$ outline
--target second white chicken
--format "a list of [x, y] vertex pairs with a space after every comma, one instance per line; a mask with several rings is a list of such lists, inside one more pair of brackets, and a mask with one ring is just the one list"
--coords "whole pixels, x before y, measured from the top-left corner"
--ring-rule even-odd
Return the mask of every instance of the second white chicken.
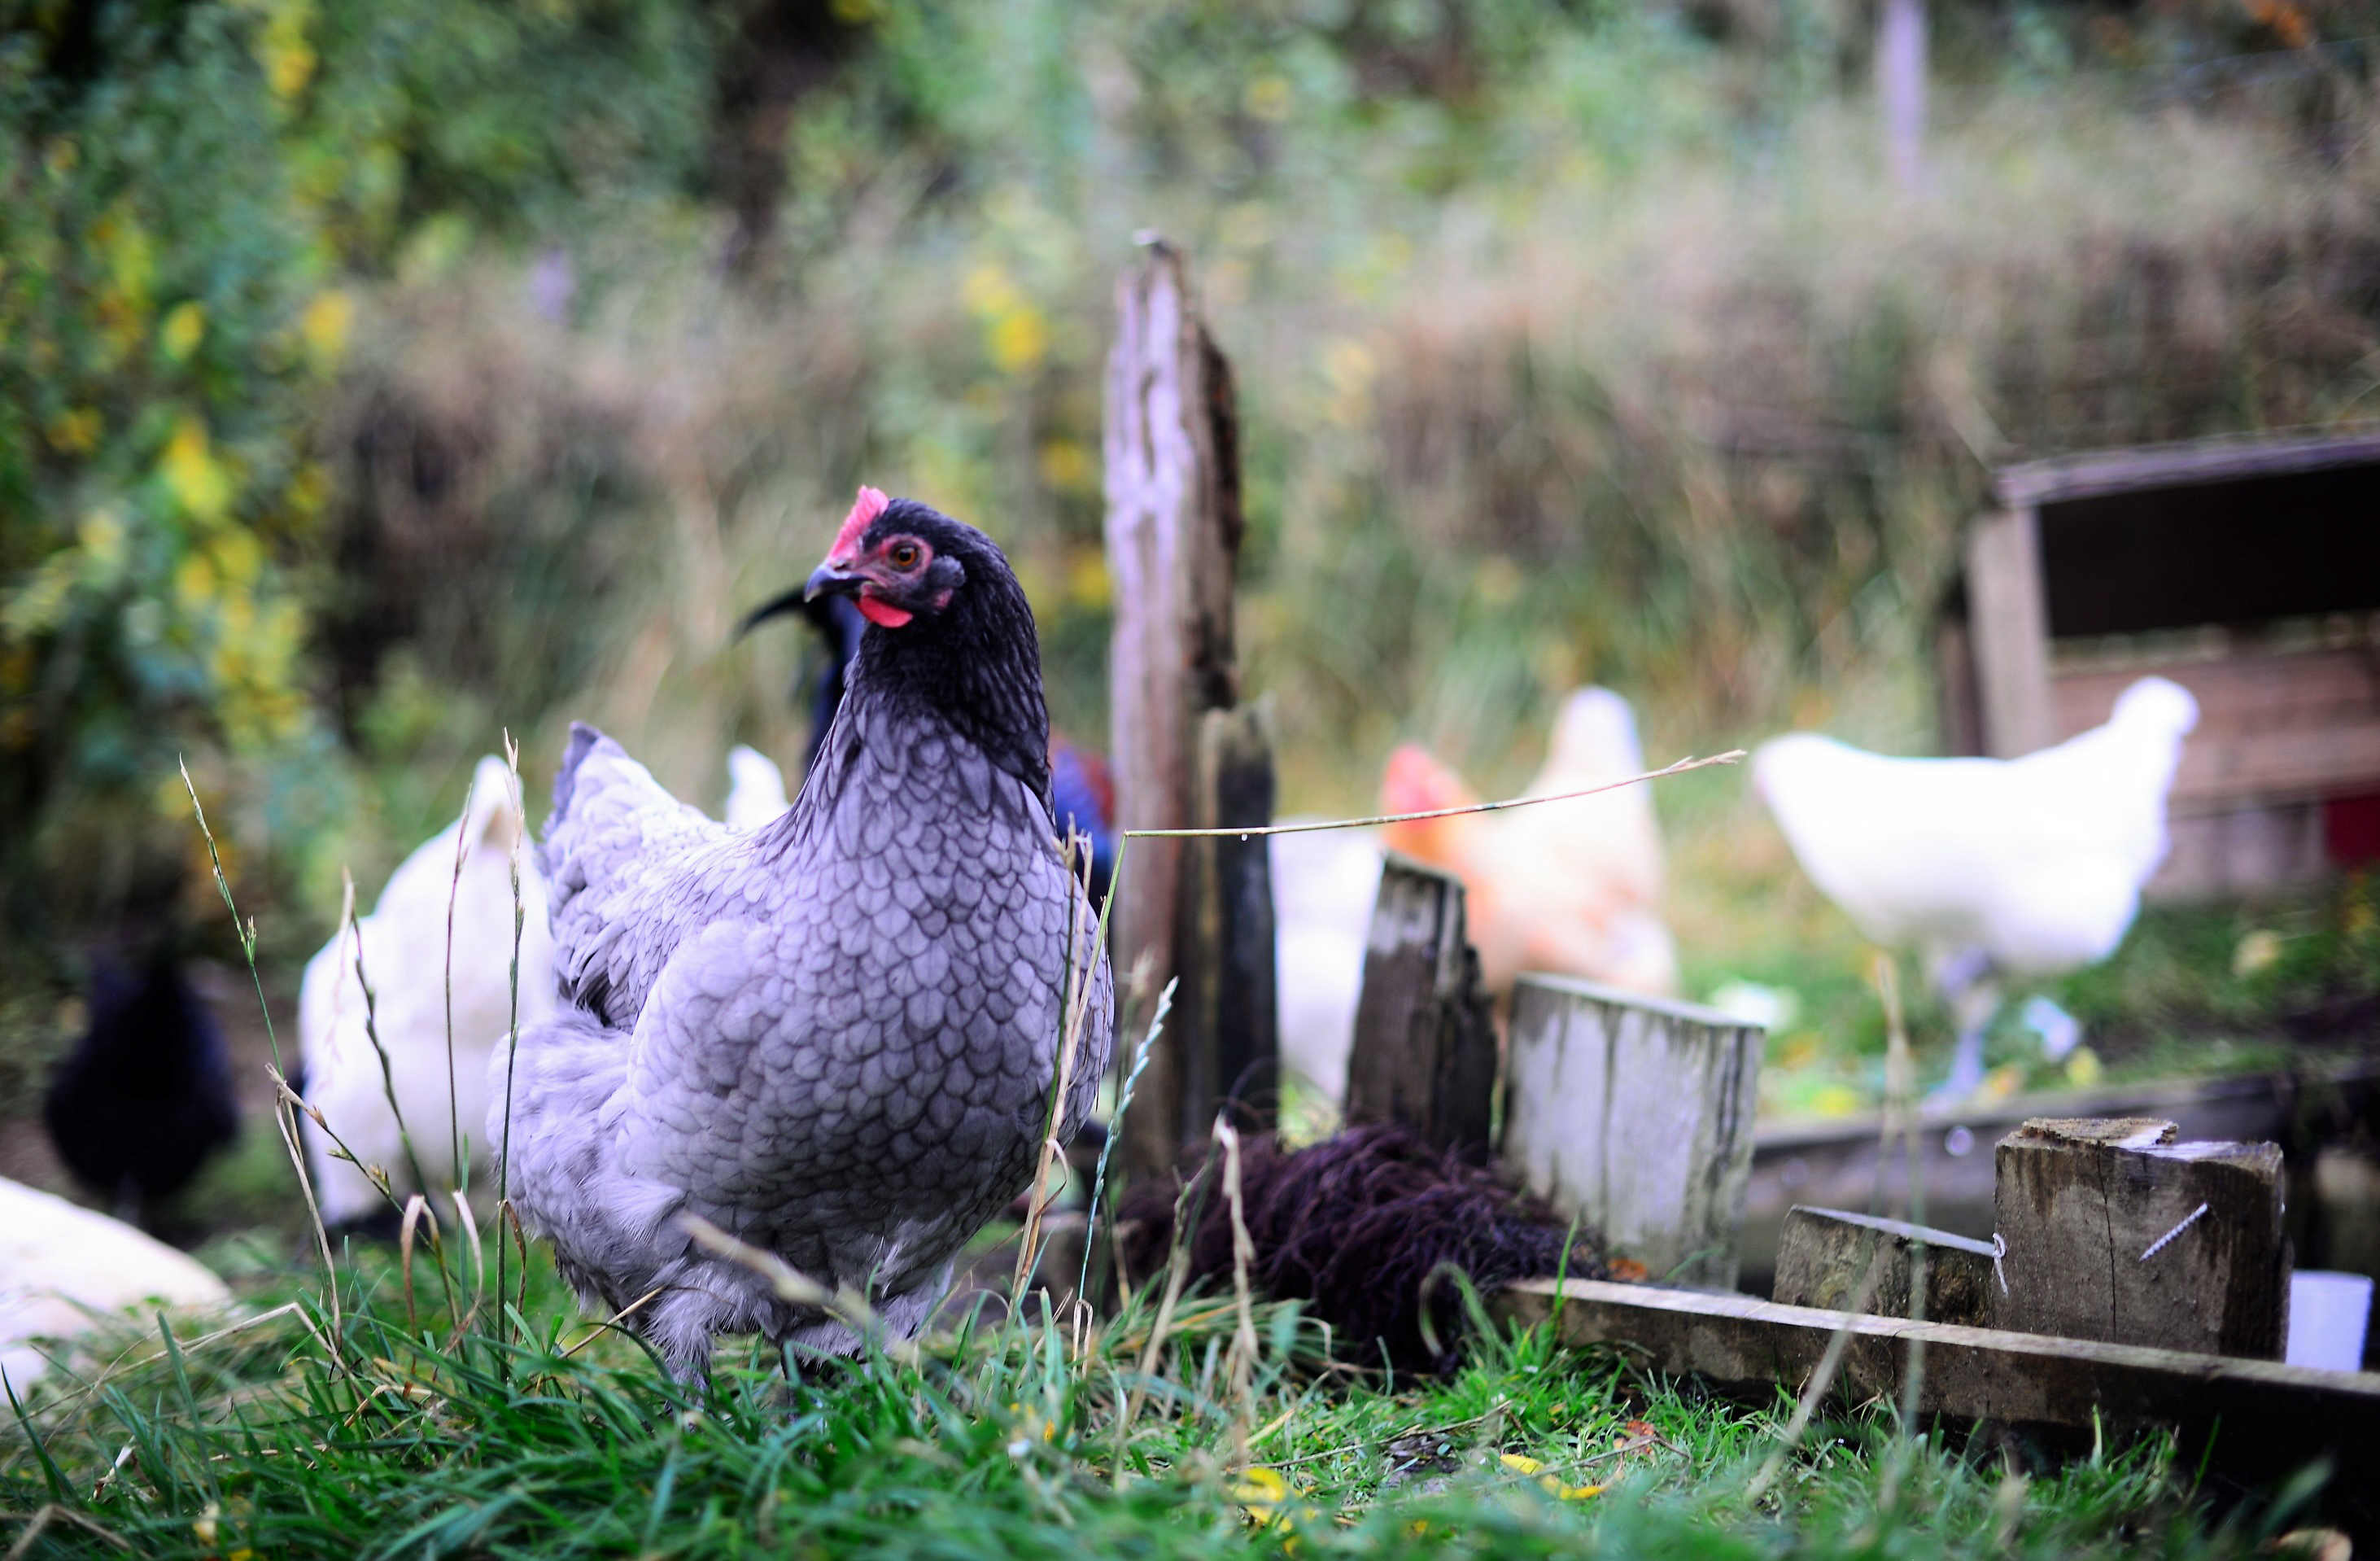
[[1983, 1032], [1998, 1005], [1991, 974], [2052, 975], [2093, 965], [2113, 954], [2137, 914], [2141, 890], [2167, 855], [2166, 800], [2198, 707], [2186, 689], [2162, 677], [2144, 677], [2125, 689], [2107, 724], [2019, 760], [1881, 757], [1815, 734], [1796, 734], [1764, 744], [1754, 758], [1754, 779], [1797, 858], [1818, 886], [1877, 943], [1925, 950], [1960, 1018], [1960, 1043], [1945, 1094], [1963, 1093], [1981, 1079]]
[[[337, 1226], [370, 1218], [390, 1205], [363, 1170], [334, 1152], [340, 1145], [358, 1162], [383, 1170], [400, 1197], [413, 1187], [413, 1162], [434, 1194], [457, 1185], [456, 1150], [483, 1168], [494, 1158], [472, 1129], [486, 1117], [488, 1059], [513, 1026], [515, 920], [512, 854], [518, 824], [509, 774], [503, 760], [489, 755], [476, 766], [468, 815], [418, 848], [391, 875], [370, 916], [358, 917], [352, 935], [344, 928], [309, 961], [301, 992], [300, 1027], [308, 1101], [328, 1129], [306, 1123], [308, 1158], [325, 1222]], [[522, 849], [517, 1020], [525, 1028], [552, 1012], [555, 992], [546, 889], [531, 851]], [[367, 1028], [365, 994], [355, 970], [358, 937], [373, 994], [371, 1027], [386, 1055], [386, 1075]], [[448, 992], [451, 974], [453, 1045], [449, 1051]], [[450, 970], [448, 920], [451, 896], [453, 921]], [[457, 833], [464, 848], [457, 876]]]

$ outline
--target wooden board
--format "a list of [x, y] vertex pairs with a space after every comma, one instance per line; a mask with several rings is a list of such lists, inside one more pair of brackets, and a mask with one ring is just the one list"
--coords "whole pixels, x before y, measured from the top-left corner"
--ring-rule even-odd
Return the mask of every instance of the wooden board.
[[2119, 692], [2142, 676], [2163, 676], [2188, 689], [2200, 703], [2200, 725], [2186, 739], [2170, 799], [2179, 807], [2232, 799], [2289, 800], [2380, 789], [2380, 652], [2367, 648], [2281, 654], [2243, 653], [2215, 660], [2155, 662], [2110, 668], [2068, 667], [2052, 674], [2055, 741], [2105, 723]]
[[1350, 1122], [1395, 1122], [1409, 1128], [1435, 1147], [1486, 1150], [1490, 1142], [1497, 1056], [1491, 1006], [1480, 985], [1478, 956], [1467, 941], [1464, 890], [1461, 879], [1392, 854], [1385, 860], [1370, 926], [1349, 1064], [1346, 1113]]
[[1611, 1254], [1642, 1262], [1654, 1275], [1723, 1287], [1734, 1283], [1765, 1031], [1722, 1013], [1577, 981], [1527, 973], [1515, 982], [1510, 1040], [1502, 1159], [1533, 1189], [1597, 1229]]
[[2286, 1338], [2289, 1260], [2282, 1222], [2281, 1152], [2274, 1142], [2180, 1141], [2170, 1120], [2032, 1119], [1996, 1146], [1996, 1230], [2006, 1245], [2002, 1266], [2009, 1291], [1998, 1299], [1997, 1322], [2008, 1329], [2240, 1357], [2279, 1360]]
[[1773, 1299], [1785, 1304], [1911, 1317], [1916, 1247], [1925, 1245], [1925, 1302], [1921, 1320], [1979, 1326], [1992, 1325], [1996, 1293], [1993, 1247], [1989, 1243], [1904, 1221], [1837, 1210], [1796, 1206], [1788, 1213], [1780, 1238]]
[[[1160, 239], [1117, 286], [1118, 335], [1108, 363], [1103, 430], [1106, 555], [1117, 609], [1111, 648], [1111, 753], [1119, 829], [1194, 828], [1198, 823], [1197, 765], [1205, 714], [1240, 702], [1233, 630], [1234, 568], [1244, 528], [1232, 382], [1227, 363], [1202, 324], [1184, 256]], [[1112, 955], [1120, 976], [1148, 957], [1152, 995], [1189, 964], [1220, 957], [1220, 948], [1196, 941], [1219, 930], [1196, 896], [1220, 888], [1220, 876], [1186, 868], [1184, 841], [1144, 838], [1130, 844], [1115, 889]], [[1219, 1018], [1211, 972], [1184, 985], [1190, 1011], [1178, 1011], [1141, 1082], [1123, 1151], [1126, 1166], [1147, 1172], [1169, 1168], [1182, 1141], [1203, 1135], [1214, 1104], [1197, 1091], [1227, 1071], [1210, 1056], [1195, 1068], [1184, 1063], [1185, 1048], [1211, 1045]]]
[[[2034, 1117], [2147, 1116], [2175, 1120], [2187, 1138], [2284, 1140], [2293, 1154], [2313, 1139], [2355, 1132], [2357, 1122], [2380, 1110], [2380, 1061], [2358, 1059], [2279, 1072], [2028, 1093], [1996, 1101], [1972, 1100], [1923, 1110], [1922, 1159], [1927, 1222], [1958, 1234], [1987, 1239], [1994, 1227], [1994, 1142], [2010, 1129]], [[1836, 1118], [1767, 1121], [1756, 1128], [1742, 1249], [1744, 1287], [1768, 1295], [1783, 1218], [1794, 1203], [1865, 1209], [1878, 1191], [1881, 1116], [1870, 1112]], [[1882, 1172], [1887, 1196], [1906, 1194], [1903, 1147], [1896, 1140]]]
[[[1171, 1024], [1177, 1033], [1182, 1098], [1192, 1114], [1181, 1136], [1189, 1142], [1220, 1104], [1229, 1102], [1236, 1126], [1244, 1131], [1269, 1130], [1277, 1108], [1278, 1073], [1275, 937], [1269, 852], [1263, 836], [1190, 840], [1183, 859], [1181, 925], [1201, 957], [1184, 960]], [[1193, 810], [1197, 827], [1261, 826], [1272, 821], [1274, 780], [1268, 715], [1261, 705], [1204, 712], [1198, 736]]]
[[1996, 473], [1995, 487], [2002, 505], [2017, 507], [2119, 494], [2380, 463], [2380, 432], [2367, 426], [2349, 433], [2223, 438], [2080, 454], [2009, 466]]
[[1973, 652], [1982, 719], [1983, 752], [1994, 757], [2014, 758], [2054, 742], [2046, 610], [2043, 590], [2036, 512], [2017, 508], [1980, 516], [1969, 531], [1966, 546], [1966, 583]]
[[1915, 1344], [1924, 1349], [1918, 1411], [1957, 1432], [1975, 1428], [2027, 1434], [2053, 1449], [2089, 1450], [2095, 1433], [2162, 1428], [2177, 1433], [2180, 1469], [2195, 1470], [2203, 1457], [2212, 1478], [2237, 1487], [2263, 1487], [2288, 1478], [2319, 1457], [2334, 1460], [2325, 1499], [2336, 1517], [2371, 1536], [2380, 1525], [2380, 1374], [2327, 1372], [2281, 1364], [1788, 1306], [1739, 1296], [1582, 1280], [1518, 1282], [1499, 1293], [1490, 1309], [1502, 1318], [1531, 1324], [1555, 1319], [1562, 1344], [1619, 1346], [1654, 1372], [1699, 1377], [1722, 1393], [1765, 1406], [1804, 1385], [1839, 1327], [1849, 1335], [1834, 1397], [1843, 1405], [1898, 1399]]

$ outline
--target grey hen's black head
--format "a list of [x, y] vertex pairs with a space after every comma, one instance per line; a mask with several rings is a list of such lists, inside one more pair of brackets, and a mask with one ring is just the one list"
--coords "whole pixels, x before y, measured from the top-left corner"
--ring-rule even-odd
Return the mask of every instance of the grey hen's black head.
[[1047, 802], [1050, 791], [1048, 724], [1035, 623], [1024, 592], [1001, 549], [986, 534], [920, 502], [862, 487], [826, 558], [802, 587], [754, 611], [747, 624], [830, 595], [849, 596], [868, 622], [845, 699], [875, 701], [896, 716], [905, 712], [937, 713]]

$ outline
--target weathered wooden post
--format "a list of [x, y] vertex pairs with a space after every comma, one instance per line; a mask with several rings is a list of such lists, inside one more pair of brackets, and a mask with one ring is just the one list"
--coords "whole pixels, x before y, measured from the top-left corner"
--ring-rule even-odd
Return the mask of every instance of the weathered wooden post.
[[1485, 1150], [1490, 1141], [1497, 1055], [1491, 1006], [1480, 984], [1478, 957], [1467, 939], [1464, 890], [1460, 879], [1391, 854], [1384, 864], [1369, 931], [1350, 1056], [1345, 1108], [1349, 1122], [1393, 1122], [1407, 1127], [1435, 1147]]
[[2129, 1119], [2031, 1120], [1997, 1145], [1995, 1209], [2008, 1292], [1998, 1299], [1997, 1324], [2004, 1329], [2229, 1356], [2279, 1360], [2285, 1345], [2290, 1257], [2282, 1228], [2282, 1155], [2272, 1143], [2180, 1142], [2171, 1121]]
[[[1111, 754], [1121, 829], [1257, 826], [1270, 823], [1273, 791], [1269, 743], [1261, 712], [1243, 704], [1233, 646], [1234, 567], [1243, 530], [1236, 417], [1230, 367], [1202, 325], [1182, 254], [1157, 239], [1118, 287], [1118, 332], [1107, 375], [1104, 436], [1107, 555], [1116, 605], [1111, 666]], [[1267, 853], [1260, 836], [1246, 842], [1138, 839], [1128, 848], [1115, 892], [1113, 956], [1121, 974], [1146, 952], [1153, 961], [1154, 991], [1180, 979], [1169, 1028], [1141, 1083], [1124, 1149], [1127, 1166], [1143, 1172], [1170, 1166], [1180, 1144], [1204, 1135], [1220, 1101], [1238, 1099], [1268, 1116], [1276, 1072], [1272, 912]]]
[[1524, 974], [1515, 984], [1508, 1057], [1502, 1159], [1531, 1189], [1600, 1232], [1611, 1255], [1641, 1262], [1656, 1279], [1726, 1287], [1733, 1285], [1753, 1144], [1753, 1124], [1764, 1030], [1719, 1012], [1562, 978]]
[[1977, 1327], [1993, 1326], [1994, 1248], [1988, 1243], [1895, 1219], [1797, 1205], [1789, 1211], [1781, 1228], [1773, 1298], [1779, 1304], [1900, 1317], [1910, 1317], [1915, 1247], [1925, 1247], [1925, 1322]]

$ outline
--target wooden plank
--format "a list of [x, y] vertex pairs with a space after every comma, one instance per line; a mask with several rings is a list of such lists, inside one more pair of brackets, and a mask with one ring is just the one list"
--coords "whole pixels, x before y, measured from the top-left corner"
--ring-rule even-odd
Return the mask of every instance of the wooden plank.
[[2021, 508], [1986, 514], [1973, 525], [1966, 544], [1966, 578], [1974, 661], [1981, 701], [1985, 751], [1991, 756], [2013, 759], [2054, 741], [2046, 620], [2035, 511]]
[[2344, 433], [2215, 439], [2074, 455], [2009, 466], [1996, 473], [1995, 487], [2001, 505], [2013, 508], [2138, 491], [2325, 470], [2380, 462], [2380, 430], [2364, 429]]
[[1989, 1243], [1900, 1220], [1797, 1205], [1788, 1213], [1780, 1238], [1773, 1299], [1784, 1304], [1910, 1317], [1916, 1247], [1925, 1246], [1925, 1303], [1922, 1320], [1981, 1327], [1992, 1325], [1995, 1250]]
[[2336, 1515], [2370, 1535], [2380, 1521], [2380, 1374], [2336, 1372], [2152, 1348], [1782, 1305], [1740, 1296], [1583, 1280], [1515, 1282], [1490, 1302], [1497, 1315], [1522, 1323], [1555, 1323], [1561, 1344], [1621, 1346], [1654, 1372], [1698, 1376], [1723, 1394], [1766, 1406], [1807, 1382], [1839, 1327], [1848, 1337], [1834, 1396], [1845, 1405], [1898, 1400], [1915, 1345], [1924, 1348], [1917, 1412], [1957, 1432], [1973, 1428], [2031, 1435], [2051, 1447], [2088, 1452], [2095, 1434], [2161, 1429], [2177, 1433], [2179, 1469], [2206, 1468], [2215, 1479], [2231, 1486], [2260, 1487], [2286, 1479], [2320, 1456], [2334, 1461], [2324, 1500]]
[[1723, 1013], [1576, 981], [1529, 973], [1515, 982], [1501, 1158], [1531, 1189], [1597, 1229], [1611, 1254], [1642, 1262], [1655, 1275], [1723, 1287], [1735, 1283], [1764, 1031]]
[[[1181, 1096], [1188, 1111], [1179, 1137], [1192, 1142], [1225, 1102], [1242, 1130], [1268, 1130], [1277, 1109], [1278, 1062], [1273, 911], [1269, 853], [1264, 837], [1186, 841], [1180, 914], [1191, 945], [1213, 955], [1183, 960], [1171, 1025], [1179, 1026]], [[1261, 826], [1272, 821], [1274, 782], [1268, 717], [1261, 704], [1204, 712], [1199, 731], [1194, 799], [1196, 827]]]
[[[1111, 653], [1111, 753], [1121, 828], [1190, 827], [1196, 817], [1196, 772], [1204, 714], [1238, 704], [1239, 678], [1233, 645], [1232, 580], [1243, 528], [1233, 390], [1228, 365], [1202, 325], [1183, 255], [1159, 239], [1118, 285], [1118, 335], [1108, 365], [1104, 433], [1107, 555], [1117, 610]], [[1116, 892], [1114, 956], [1120, 971], [1148, 957], [1156, 989], [1208, 957], [1196, 940], [1220, 924], [1184, 903], [1221, 881], [1185, 873], [1184, 843], [1143, 838], [1129, 850]], [[1125, 1164], [1143, 1172], [1169, 1166], [1182, 1140], [1202, 1133], [1213, 1103], [1191, 1088], [1184, 1050], [1194, 1033], [1210, 1042], [1215, 1024], [1204, 1020], [1196, 1031], [1179, 1022], [1170, 1028], [1139, 1087], [1138, 1131], [1126, 1133]], [[1212, 1080], [1221, 1069], [1208, 1057], [1195, 1072]]]
[[2167, 822], [2168, 854], [2143, 893], [2158, 901], [2189, 901], [2237, 896], [2316, 883], [2329, 872], [2323, 803], [2319, 801], [2201, 800], [2169, 807]]
[[2007, 1329], [2237, 1357], [2278, 1360], [2285, 1345], [2289, 1258], [2282, 1223], [2281, 1150], [2274, 1143], [2180, 1142], [2170, 1120], [2119, 1119], [2034, 1119], [2000, 1141], [1996, 1150], [1996, 1232], [2006, 1245], [1997, 1321]]
[[[2380, 1061], [2303, 1063], [2290, 1070], [2176, 1081], [2136, 1082], [2085, 1091], [2036, 1091], [1991, 1102], [1974, 1100], [1921, 1108], [1921, 1149], [1927, 1221], [1961, 1235], [1987, 1238], [1995, 1227], [1994, 1142], [2029, 1118], [2140, 1116], [2174, 1119], [2187, 1138], [2240, 1140], [2282, 1139], [2293, 1154], [2311, 1136], [2343, 1135], [2370, 1112], [2380, 1091]], [[1785, 1214], [1794, 1203], [1865, 1208], [1878, 1186], [1882, 1115], [1871, 1112], [1834, 1118], [1770, 1120], [1757, 1126], [1742, 1243], [1742, 1285], [1755, 1294], [1768, 1294]], [[1896, 1141], [1882, 1173], [1893, 1189], [1906, 1185], [1902, 1146]]]
[[1490, 1003], [1480, 984], [1478, 956], [1467, 940], [1462, 880], [1393, 854], [1385, 861], [1370, 927], [1349, 1065], [1346, 1107], [1348, 1121], [1401, 1122], [1434, 1146], [1485, 1150], [1490, 1145], [1497, 1044]]
[[2171, 798], [2178, 806], [2233, 799], [2293, 800], [2380, 787], [2380, 652], [2361, 648], [2289, 653], [2246, 653], [2212, 659], [2143, 662], [2116, 667], [2061, 667], [2051, 678], [2056, 741], [2105, 723], [2119, 694], [2141, 676], [2163, 676], [2188, 689], [2200, 704], [2200, 723], [2185, 743]]

